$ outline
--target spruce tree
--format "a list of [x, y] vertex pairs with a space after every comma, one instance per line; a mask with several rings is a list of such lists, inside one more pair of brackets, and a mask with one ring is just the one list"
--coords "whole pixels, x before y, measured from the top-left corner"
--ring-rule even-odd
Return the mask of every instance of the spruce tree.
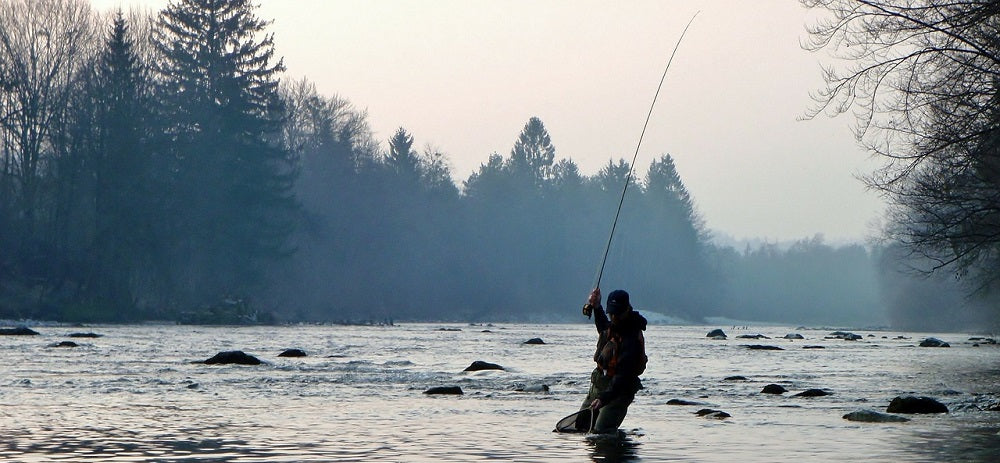
[[287, 239], [292, 229], [295, 204], [291, 189], [294, 178], [290, 153], [277, 142], [284, 110], [278, 93], [279, 75], [284, 69], [281, 59], [275, 62], [273, 35], [260, 37], [269, 23], [257, 18], [250, 0], [175, 0], [160, 15], [154, 41], [162, 59], [156, 70], [162, 82], [161, 93], [175, 165], [173, 217], [177, 226], [172, 231], [176, 237], [174, 263], [177, 289], [187, 294], [192, 302], [209, 300], [230, 294], [248, 295], [260, 281], [262, 266], [287, 254]]

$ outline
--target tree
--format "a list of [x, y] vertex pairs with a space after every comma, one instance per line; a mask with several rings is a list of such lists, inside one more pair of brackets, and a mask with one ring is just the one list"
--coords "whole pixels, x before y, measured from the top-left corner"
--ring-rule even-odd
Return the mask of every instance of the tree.
[[389, 151], [385, 157], [385, 161], [391, 172], [395, 175], [395, 179], [411, 189], [415, 189], [420, 180], [420, 159], [417, 152], [412, 149], [413, 141], [413, 137], [404, 128], [400, 127], [389, 141]]
[[817, 94], [818, 103], [809, 116], [828, 111], [837, 114], [857, 109], [857, 138], [886, 163], [864, 179], [869, 186], [884, 193], [892, 203], [889, 237], [909, 250], [913, 262], [928, 262], [927, 273], [949, 268], [961, 276], [973, 276], [980, 290], [1000, 282], [1000, 111], [1000, 43], [997, 39], [1000, 13], [1000, 2], [959, 1], [943, 3], [929, 0], [802, 0], [807, 7], [825, 10], [830, 14], [810, 27], [809, 50], [827, 50], [851, 64], [845, 68], [825, 68], [826, 87]]
[[[0, 95], [0, 165], [3, 169], [0, 179], [5, 194], [0, 201], [9, 202], [2, 208], [9, 208], [18, 218], [17, 243], [10, 246], [23, 246], [30, 242], [38, 242], [42, 231], [39, 227], [43, 175], [46, 164], [56, 156], [52, 138], [55, 125], [63, 123], [79, 68], [90, 59], [90, 46], [94, 37], [93, 18], [88, 4], [82, 0], [0, 0], [0, 57], [3, 85]], [[35, 251], [29, 251], [34, 255], [41, 255]]]
[[177, 0], [161, 12], [154, 40], [162, 59], [155, 69], [162, 83], [160, 94], [166, 117], [175, 166], [173, 221], [177, 226], [170, 235], [177, 237], [173, 266], [178, 291], [192, 302], [214, 300], [226, 294], [247, 294], [260, 283], [262, 265], [288, 254], [287, 239], [293, 228], [295, 202], [291, 191], [295, 174], [290, 153], [279, 143], [284, 107], [278, 93], [279, 75], [285, 68], [280, 60], [275, 64], [273, 35], [258, 37], [270, 23], [257, 18], [250, 0]]
[[76, 99], [76, 123], [88, 141], [77, 146], [90, 184], [88, 194], [92, 208], [88, 216], [93, 216], [90, 273], [85, 277], [90, 297], [98, 305], [112, 311], [123, 312], [135, 305], [134, 282], [145, 269], [156, 268], [152, 263], [157, 240], [155, 230], [157, 218], [161, 217], [157, 197], [165, 192], [156, 189], [151, 142], [154, 136], [152, 106], [152, 82], [146, 64], [136, 50], [137, 39], [120, 10], [112, 21], [108, 36], [80, 98]]
[[530, 181], [537, 189], [542, 187], [552, 178], [552, 167], [554, 160], [555, 150], [548, 133], [540, 119], [536, 117], [531, 117], [524, 127], [513, 147], [508, 163], [508, 167], [515, 178]]

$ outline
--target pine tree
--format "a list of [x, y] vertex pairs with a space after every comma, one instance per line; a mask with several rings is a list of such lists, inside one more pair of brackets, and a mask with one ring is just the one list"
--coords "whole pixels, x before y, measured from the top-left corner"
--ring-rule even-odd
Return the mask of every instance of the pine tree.
[[511, 152], [508, 165], [515, 178], [531, 179], [535, 187], [542, 188], [552, 177], [552, 166], [554, 161], [555, 149], [551, 142], [550, 136], [539, 118], [531, 117], [524, 127]]
[[135, 41], [120, 10], [112, 22], [109, 35], [96, 64], [87, 102], [93, 107], [93, 119], [90, 128], [93, 140], [88, 153], [84, 153], [93, 183], [94, 256], [91, 295], [100, 306], [119, 311], [132, 309], [134, 299], [131, 281], [144, 268], [149, 268], [154, 238], [154, 223], [157, 213], [154, 200], [152, 155], [149, 143], [153, 120], [150, 110], [151, 96], [148, 70], [137, 54]]
[[287, 254], [287, 239], [292, 229], [295, 203], [291, 190], [294, 178], [290, 153], [277, 143], [284, 110], [278, 93], [279, 75], [284, 69], [281, 61], [274, 63], [273, 34], [256, 39], [270, 23], [257, 18], [250, 0], [177, 0], [161, 12], [155, 38], [162, 62], [156, 69], [163, 83], [161, 92], [175, 163], [174, 196], [175, 236], [182, 238], [176, 243], [175, 268], [180, 279], [178, 288], [197, 302], [233, 293], [248, 294], [260, 281], [262, 265]]

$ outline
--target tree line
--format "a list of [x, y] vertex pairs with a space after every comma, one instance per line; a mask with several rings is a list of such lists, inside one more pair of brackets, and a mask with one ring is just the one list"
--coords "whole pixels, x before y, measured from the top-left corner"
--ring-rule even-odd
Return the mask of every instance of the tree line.
[[783, 249], [771, 244], [740, 251], [715, 245], [670, 155], [656, 157], [639, 178], [629, 177], [630, 163], [612, 159], [594, 175], [585, 175], [571, 159], [559, 157], [542, 120], [530, 116], [507, 154], [493, 153], [463, 182], [454, 181], [446, 155], [429, 144], [420, 149], [414, 134], [401, 127], [383, 144], [369, 128], [366, 114], [343, 97], [320, 95], [308, 79], [287, 79], [267, 22], [257, 17], [251, 1], [175, 0], [155, 15], [93, 12], [84, 0], [0, 0], [0, 283], [0, 318], [35, 318], [74, 321], [132, 321], [150, 319], [203, 322], [292, 321], [477, 320], [578, 321], [579, 306], [594, 281], [624, 184], [630, 182], [601, 286], [628, 288], [637, 307], [696, 322], [709, 315], [774, 322], [878, 324], [886, 321], [885, 303], [876, 270], [883, 252], [859, 246], [833, 247], [813, 237]]

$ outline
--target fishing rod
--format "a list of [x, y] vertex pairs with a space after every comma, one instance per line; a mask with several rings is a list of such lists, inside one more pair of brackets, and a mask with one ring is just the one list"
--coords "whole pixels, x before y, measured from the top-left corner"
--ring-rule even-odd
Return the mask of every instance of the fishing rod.
[[598, 274], [595, 282], [594, 289], [599, 288], [608, 255], [622, 207], [628, 186], [631, 180], [637, 156], [653, 110], [667, 73], [678, 49], [688, 29], [695, 18], [700, 13], [700, 9], [691, 18], [683, 30], [675, 45], [666, 65], [651, 103], [633, 157], [625, 182], [611, 229]]

